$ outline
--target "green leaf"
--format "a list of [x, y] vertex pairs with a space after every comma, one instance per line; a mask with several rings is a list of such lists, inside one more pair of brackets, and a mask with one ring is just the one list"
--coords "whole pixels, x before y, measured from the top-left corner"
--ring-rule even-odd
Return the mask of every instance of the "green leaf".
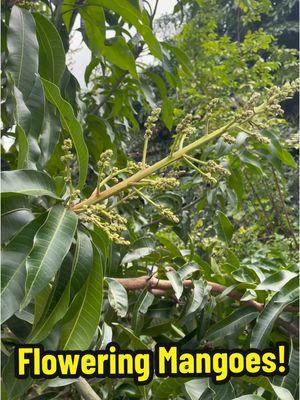
[[64, 258], [69, 250], [72, 243], [77, 223], [77, 217], [75, 213], [61, 206], [54, 206], [50, 211], [46, 220], [42, 227], [37, 232], [34, 241], [34, 245], [29, 255], [26, 260], [26, 267], [27, 273], [25, 289], [25, 298], [23, 302], [23, 306], [27, 305], [31, 298], [38, 294], [42, 289], [46, 287], [60, 267]]
[[189, 298], [189, 302], [185, 311], [184, 315], [186, 316], [198, 310], [201, 306], [203, 302], [205, 294], [205, 286], [203, 281], [201, 280], [196, 280], [198, 281], [193, 281], [194, 288], [193, 293]]
[[42, 77], [57, 85], [59, 85], [63, 73], [65, 68], [65, 54], [62, 41], [58, 32], [50, 20], [39, 13], [35, 13], [33, 14], [35, 21], [37, 38], [39, 45], [39, 72]]
[[132, 345], [135, 350], [140, 350], [149, 349], [147, 345], [136, 336], [131, 329], [127, 328], [123, 325], [118, 323], [113, 323], [114, 326], [118, 327], [121, 331], [125, 333], [125, 334], [130, 340]]
[[258, 316], [258, 312], [253, 310], [253, 308], [249, 307], [244, 307], [246, 308], [241, 308], [233, 312], [228, 316], [210, 327], [206, 333], [205, 338], [208, 340], [212, 340], [223, 339], [227, 336], [236, 334], [252, 321]]
[[77, 234], [77, 240], [75, 254], [73, 262], [72, 270], [71, 285], [71, 296], [75, 295], [76, 293], [80, 291], [82, 287], [88, 279], [93, 263], [93, 250], [92, 243], [88, 235], [78, 229]]
[[69, 309], [62, 322], [60, 347], [65, 350], [86, 350], [90, 345], [97, 328], [100, 318], [102, 308], [103, 294], [103, 267], [100, 255], [94, 246], [93, 248], [93, 267], [85, 284], [75, 297], [71, 304]]
[[87, 174], [88, 166], [88, 151], [83, 135], [82, 127], [78, 121], [75, 117], [72, 107], [69, 103], [62, 98], [58, 87], [51, 82], [44, 79], [42, 79], [47, 99], [57, 108], [60, 113], [61, 120], [63, 128], [66, 130], [72, 139], [76, 150], [79, 166], [79, 179], [78, 188], [81, 189], [85, 183]]
[[162, 119], [166, 126], [169, 130], [172, 128], [173, 122], [173, 111], [171, 103], [168, 98], [168, 94], [167, 89], [165, 83], [162, 78], [158, 75], [153, 73], [147, 72], [147, 74], [155, 84], [160, 94], [162, 101]]
[[149, 293], [148, 288], [145, 288], [140, 294], [134, 306], [132, 317], [132, 326], [133, 330], [136, 335], [139, 335], [142, 328], [143, 327], [144, 317], [148, 310], [148, 309], [152, 304], [154, 300], [154, 296], [150, 291]]
[[191, 74], [192, 72], [192, 65], [187, 55], [180, 49], [176, 46], [171, 45], [170, 43], [164, 42], [163, 41], [163, 46], [167, 49], [172, 53], [173, 53], [176, 58], [181, 65], [183, 69], [187, 74]]
[[286, 306], [293, 302], [297, 299], [299, 295], [298, 283], [298, 277], [293, 278], [284, 285], [279, 292], [275, 294], [272, 298], [266, 305], [263, 310], [258, 317], [256, 324], [253, 329], [250, 342], [251, 347], [256, 348], [262, 349], [269, 337], [269, 335], [273, 328], [274, 323]]
[[122, 318], [126, 316], [128, 309], [128, 301], [127, 292], [126, 290], [116, 279], [107, 277], [105, 279], [106, 283], [107, 282], [109, 290], [108, 291], [108, 299], [111, 306], [117, 313], [118, 316]]
[[161, 234], [154, 235], [158, 240], [165, 248], [169, 250], [172, 256], [172, 257], [176, 258], [177, 257], [182, 257], [181, 253], [177, 246], [175, 245], [168, 239]]
[[133, 55], [128, 45], [125, 40], [122, 36], [117, 36], [109, 40], [109, 45], [105, 45], [102, 50], [102, 55], [108, 59], [112, 63], [120, 68], [124, 70], [128, 70], [134, 78], [138, 79], [138, 77], [135, 64], [135, 60]]
[[25, 261], [32, 248], [35, 234], [44, 221], [46, 215], [42, 215], [32, 221], [21, 230], [6, 246], [2, 251], [1, 260], [1, 324], [15, 313], [19, 308], [24, 296], [24, 290], [26, 275]]
[[[72, 262], [71, 257], [66, 256], [56, 277], [53, 287], [47, 300], [41, 316], [35, 325], [27, 341], [29, 343], [38, 343], [45, 339], [57, 322], [63, 318], [68, 309], [70, 293], [70, 281]], [[40, 301], [36, 297], [35, 302]]]
[[185, 279], [193, 273], [195, 272], [199, 272], [200, 270], [199, 266], [195, 263], [194, 262], [190, 262], [184, 265], [177, 271], [180, 276], [181, 280], [183, 280]]
[[[98, 53], [100, 56], [105, 45], [105, 35], [106, 31], [105, 22], [105, 17], [103, 8], [93, 5], [93, 1], [86, 0], [85, 7], [80, 8], [80, 14], [83, 19], [85, 27], [86, 34], [89, 42], [89, 46], [93, 53]], [[100, 62], [99, 58], [96, 65]], [[93, 60], [90, 62], [93, 63]]]
[[28, 155], [28, 143], [26, 135], [23, 128], [19, 125], [17, 125], [16, 128], [16, 133], [19, 145], [19, 150], [18, 159], [17, 168], [20, 169], [24, 168], [24, 165]]
[[199, 400], [206, 390], [209, 389], [209, 379], [207, 378], [202, 378], [200, 379], [194, 379], [189, 381], [184, 384], [186, 392], [191, 400]]
[[148, 45], [151, 52], [156, 58], [162, 59], [162, 54], [161, 50], [160, 45], [148, 24], [140, 10], [136, 8], [127, 0], [122, 0], [122, 2], [115, 0], [90, 0], [89, 4], [92, 5], [104, 7], [118, 14], [123, 17], [126, 22], [133, 25], [142, 36], [144, 40]]
[[39, 47], [36, 37], [35, 22], [30, 12], [23, 8], [13, 6], [10, 17], [7, 38], [8, 59], [6, 68], [11, 73], [16, 86], [22, 93], [25, 103], [31, 92], [35, 84], [36, 76], [35, 74], [38, 72], [38, 55]]
[[288, 361], [289, 371], [287, 375], [283, 376], [276, 376], [274, 379], [273, 383], [277, 385], [285, 388], [289, 390], [296, 399], [299, 380], [299, 352], [294, 348], [293, 343], [291, 340], [290, 349], [289, 359]]
[[246, 395], [233, 399], [236, 400], [264, 400], [264, 398], [260, 396], [252, 394], [248, 395]]
[[29, 204], [25, 196], [16, 196], [14, 197], [10, 197], [2, 198], [1, 205], [1, 222], [2, 226], [1, 237], [1, 242], [3, 243], [7, 242], [21, 230], [27, 224], [34, 219], [34, 215], [31, 211]]
[[232, 225], [230, 221], [226, 215], [220, 211], [219, 211], [217, 215], [218, 219], [217, 228], [219, 237], [225, 242], [226, 242], [228, 245], [231, 240], [233, 233], [234, 230]]
[[280, 271], [276, 272], [267, 278], [256, 287], [256, 290], [268, 290], [277, 292], [281, 290], [281, 289], [286, 283], [297, 275], [296, 273], [286, 270], [282, 270], [284, 271]]
[[182, 281], [178, 272], [174, 270], [170, 270], [172, 271], [167, 271], [166, 274], [169, 281], [170, 281], [175, 293], [176, 298], [178, 299], [181, 297], [183, 290], [183, 285]]
[[131, 262], [136, 261], [144, 257], [145, 257], [155, 251], [156, 250], [151, 247], [142, 247], [131, 250], [127, 253], [122, 260], [121, 264], [123, 265]]
[[76, 0], [64, 0], [62, 3], [61, 7], [62, 17], [66, 27], [69, 32], [70, 32], [71, 24], [71, 22], [75, 5], [76, 4]]
[[46, 174], [42, 172], [31, 170], [17, 170], [13, 171], [7, 171], [1, 172], [1, 191], [2, 195], [8, 195], [13, 193], [18, 194], [24, 194], [32, 196], [41, 196], [46, 195], [54, 198], [58, 198], [55, 192], [55, 186], [53, 180]]
[[19, 379], [15, 377], [15, 357], [13, 353], [9, 358], [2, 371], [3, 384], [7, 391], [9, 400], [13, 400], [18, 399], [24, 394], [33, 383], [33, 378], [29, 377], [25, 379]]

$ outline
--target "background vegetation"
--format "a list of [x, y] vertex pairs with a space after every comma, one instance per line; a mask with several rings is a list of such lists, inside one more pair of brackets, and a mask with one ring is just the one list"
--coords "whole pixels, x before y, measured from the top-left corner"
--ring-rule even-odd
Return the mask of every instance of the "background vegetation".
[[[146, 1], [126, 0], [69, 0], [17, 1], [3, 2], [1, 15], [2, 93], [2, 380], [2, 399], [90, 399], [189, 399], [193, 400], [270, 399], [290, 400], [298, 398], [298, 340], [297, 319], [298, 273], [298, 192], [297, 183], [298, 139], [297, 135], [298, 107], [295, 84], [287, 84], [297, 78], [298, 4], [295, 0], [179, 0], [172, 14], [155, 19], [156, 8]], [[17, 380], [14, 376], [13, 345], [20, 343], [42, 343], [46, 349], [104, 349], [112, 339], [125, 349], [153, 349], [156, 343], [176, 342], [184, 349], [271, 347], [278, 341], [288, 342], [290, 347], [290, 373], [285, 377], [242, 377], [220, 386], [214, 385], [210, 379], [157, 379], [145, 387], [136, 387], [131, 379], [93, 379], [88, 382], [71, 380]], [[81, 37], [93, 54], [85, 73], [86, 87], [81, 87], [65, 63], [74, 26], [79, 21]], [[153, 63], [145, 63], [144, 54], [151, 54]]]

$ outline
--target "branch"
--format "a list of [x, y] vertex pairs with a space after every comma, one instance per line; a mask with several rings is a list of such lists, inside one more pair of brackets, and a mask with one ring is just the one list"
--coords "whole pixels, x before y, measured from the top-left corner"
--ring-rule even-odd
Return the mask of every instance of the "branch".
[[79, 394], [81, 395], [84, 400], [101, 400], [101, 399], [93, 389], [90, 385], [84, 378], [80, 377], [79, 377], [77, 381], [74, 384], [75, 387]]
[[[172, 289], [171, 281], [158, 279], [154, 276], [151, 277], [147, 276], [142, 276], [137, 278], [117, 278], [118, 282], [127, 290], [141, 290], [147, 287], [151, 293], [157, 296], [164, 296], [166, 291]], [[225, 294], [230, 298], [237, 301], [241, 302], [243, 305], [252, 307], [261, 312], [264, 308], [264, 304], [257, 302], [253, 300], [243, 301], [241, 299], [243, 295], [237, 291], [233, 290]], [[284, 330], [289, 332], [293, 336], [298, 337], [299, 331], [297, 327], [281, 318], [278, 318], [278, 323]], [[211, 286], [213, 292], [218, 293], [222, 293], [229, 288], [225, 286], [214, 282], [207, 281], [207, 285]], [[189, 289], [193, 288], [193, 280], [183, 280], [183, 287]], [[292, 312], [298, 311], [298, 308], [288, 306], [285, 310]]]

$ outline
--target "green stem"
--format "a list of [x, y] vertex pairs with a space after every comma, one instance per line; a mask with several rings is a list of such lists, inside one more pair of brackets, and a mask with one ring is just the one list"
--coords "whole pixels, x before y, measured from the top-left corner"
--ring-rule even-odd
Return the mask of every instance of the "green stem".
[[[89, 198], [79, 203], [71, 208], [75, 211], [80, 212], [83, 206], [92, 204], [103, 201], [110, 197], [115, 195], [133, 185], [133, 183], [138, 182], [159, 170], [166, 167], [180, 159], [188, 153], [195, 150], [225, 133], [230, 128], [234, 127], [236, 123], [235, 117], [233, 119], [222, 127], [206, 135], [178, 150], [172, 153], [168, 156], [152, 165], [139, 171], [135, 174], [123, 180], [112, 187], [98, 194], [96, 189]], [[263, 102], [262, 104], [254, 109], [254, 115], [264, 112], [268, 102]], [[253, 117], [249, 117], [245, 122], [246, 122]]]
[[145, 135], [144, 142], [143, 150], [142, 161], [142, 167], [145, 168], [146, 163], [147, 151], [149, 139], [149, 136], [147, 135]]

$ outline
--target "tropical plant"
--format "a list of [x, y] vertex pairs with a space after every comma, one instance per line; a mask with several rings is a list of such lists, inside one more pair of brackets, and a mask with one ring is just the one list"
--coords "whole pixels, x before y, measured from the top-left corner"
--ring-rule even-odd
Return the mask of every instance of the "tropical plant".
[[[298, 296], [298, 270], [294, 253], [297, 246], [293, 212], [289, 209], [287, 189], [282, 184], [286, 167], [291, 175], [296, 164], [281, 138], [284, 124], [282, 102], [294, 97], [299, 82], [273, 78], [279, 64], [288, 58], [294, 67], [293, 53], [280, 48], [260, 29], [246, 34], [241, 44], [210, 33], [202, 42], [200, 53], [191, 64], [184, 45], [201, 15], [193, 19], [193, 5], [177, 3], [186, 14], [191, 16], [174, 42], [158, 40], [153, 30], [155, 11], [147, 2], [103, 0], [30, 2], [26, 1], [5, 2], [2, 11], [3, 98], [2, 111], [2, 263], [1, 298], [3, 399], [83, 398], [88, 399], [248, 399], [296, 399], [298, 391], [296, 303]], [[157, 378], [145, 386], [136, 386], [132, 379], [53, 380], [15, 379], [13, 352], [15, 345], [38, 343], [51, 350], [69, 350], [104, 349], [113, 340], [122, 348], [153, 349], [156, 343], [175, 342], [184, 349], [268, 347], [279, 341], [288, 341], [290, 371], [286, 377], [240, 377], [220, 386], [205, 378], [200, 380]], [[85, 72], [86, 88], [81, 88], [66, 65], [65, 57], [76, 21], [80, 21], [80, 32], [93, 57]], [[258, 187], [265, 180], [275, 185], [279, 202], [270, 207]], [[270, 3], [254, 1], [256, 18], [251, 10], [247, 21], [255, 21]], [[149, 68], [141, 61], [146, 48], [158, 61], [158, 67]], [[277, 59], [259, 67], [262, 50], [269, 51]], [[155, 137], [167, 131], [167, 136], [156, 152]], [[223, 61], [215, 56], [221, 52], [226, 53], [226, 70], [219, 68]], [[197, 76], [210, 77], [211, 84], [201, 93], [204, 83]], [[197, 1], [197, 9], [205, 13], [206, 2]], [[203, 62], [215, 71], [213, 75], [204, 69]], [[231, 101], [235, 90], [242, 101]], [[194, 36], [204, 34], [198, 26]], [[252, 194], [246, 196], [245, 182]]]

